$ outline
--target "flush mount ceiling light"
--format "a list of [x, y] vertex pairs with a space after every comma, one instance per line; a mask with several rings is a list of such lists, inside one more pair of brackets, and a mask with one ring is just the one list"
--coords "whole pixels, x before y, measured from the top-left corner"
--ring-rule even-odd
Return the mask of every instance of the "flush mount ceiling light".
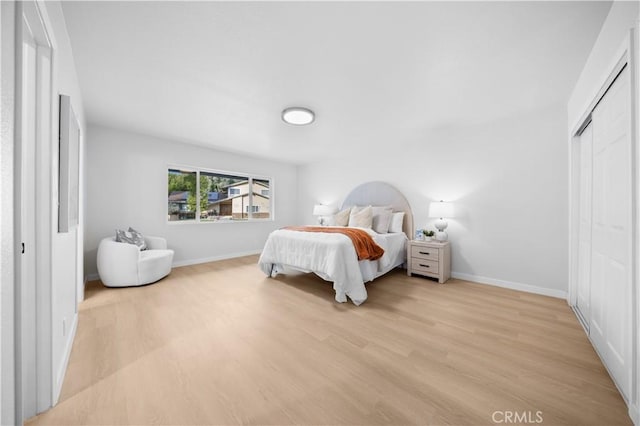
[[313, 122], [315, 118], [314, 112], [309, 109], [302, 107], [292, 107], [282, 110], [282, 117], [283, 121], [289, 124], [296, 125], [307, 125]]

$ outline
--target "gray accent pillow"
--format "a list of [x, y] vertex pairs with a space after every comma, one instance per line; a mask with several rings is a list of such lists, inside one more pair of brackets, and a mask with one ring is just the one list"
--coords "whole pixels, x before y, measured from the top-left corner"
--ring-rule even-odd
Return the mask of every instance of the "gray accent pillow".
[[392, 207], [380, 206], [382, 207], [373, 207], [372, 228], [374, 231], [380, 234], [384, 234], [388, 233], [389, 228], [391, 221], [393, 212]]
[[146, 250], [146, 243], [142, 234], [130, 227], [127, 232], [122, 230], [116, 229], [116, 241], [135, 245], [141, 250]]

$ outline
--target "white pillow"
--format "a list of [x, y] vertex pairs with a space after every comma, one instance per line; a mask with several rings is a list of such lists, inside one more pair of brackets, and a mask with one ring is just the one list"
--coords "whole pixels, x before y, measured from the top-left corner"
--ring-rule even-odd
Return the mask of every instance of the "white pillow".
[[349, 207], [335, 214], [330, 222], [331, 225], [342, 226], [346, 226], [348, 225], [350, 216], [351, 208]]
[[405, 213], [403, 212], [393, 212], [390, 224], [388, 231], [390, 233], [396, 233], [403, 232], [403, 221]]
[[350, 214], [349, 218], [349, 222], [348, 226], [352, 227], [371, 228], [372, 224], [372, 206], [367, 206], [365, 207], [353, 207]]
[[387, 233], [390, 225], [393, 211], [391, 206], [374, 206], [372, 209], [372, 229], [379, 234], [383, 234]]

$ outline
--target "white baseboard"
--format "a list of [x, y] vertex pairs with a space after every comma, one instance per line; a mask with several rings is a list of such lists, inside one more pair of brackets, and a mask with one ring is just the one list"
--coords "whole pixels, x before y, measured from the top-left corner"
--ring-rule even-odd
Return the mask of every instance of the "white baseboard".
[[634, 425], [638, 425], [640, 420], [640, 410], [639, 410], [637, 405], [635, 404], [629, 404], [628, 409], [628, 413]]
[[58, 403], [65, 375], [69, 361], [73, 344], [75, 338], [78, 320], [78, 313], [74, 314], [72, 322], [67, 335], [67, 340], [65, 344], [62, 360], [60, 366], [59, 366], [55, 376], [56, 380], [53, 387], [53, 393], [52, 406], [54, 406]]
[[546, 288], [533, 285], [507, 281], [491, 278], [468, 274], [464, 273], [452, 272], [451, 277], [481, 284], [485, 284], [505, 288], [553, 297], [558, 298], [567, 299], [567, 291]]
[[263, 251], [261, 250], [254, 250], [250, 251], [233, 253], [215, 256], [203, 258], [195, 259], [191, 259], [178, 261], [174, 261], [172, 267], [178, 267], [199, 264], [204, 263], [241, 257], [259, 254]]
[[88, 274], [85, 278], [85, 287], [87, 282], [92, 281], [99, 280], [99, 276], [98, 273], [90, 273], [92, 274]]
[[[173, 262], [172, 267], [179, 267], [223, 260], [259, 254], [263, 251], [261, 250], [255, 250], [243, 252], [239, 252], [215, 256], [203, 258], [182, 260]], [[85, 286], [88, 281], [100, 280], [98, 273], [90, 273], [85, 278]]]

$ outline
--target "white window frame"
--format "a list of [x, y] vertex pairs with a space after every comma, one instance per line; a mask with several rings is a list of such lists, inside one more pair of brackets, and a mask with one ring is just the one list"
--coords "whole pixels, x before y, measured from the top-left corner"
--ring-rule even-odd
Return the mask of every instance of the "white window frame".
[[236, 223], [259, 222], [273, 222], [275, 219], [275, 201], [272, 195], [269, 196], [269, 207], [270, 213], [269, 218], [253, 218], [253, 207], [248, 214], [248, 218], [244, 220], [214, 221], [201, 220], [200, 195], [199, 186], [200, 188], [200, 173], [211, 173], [238, 177], [247, 178], [249, 185], [249, 191], [248, 196], [249, 202], [249, 206], [255, 207], [253, 204], [253, 180], [265, 180], [269, 181], [269, 192], [273, 195], [274, 181], [273, 177], [263, 175], [229, 171], [202, 167], [174, 164], [167, 164], [165, 174], [166, 178], [164, 190], [166, 194], [169, 182], [169, 170], [178, 170], [182, 172], [196, 173], [196, 206], [195, 219], [170, 221], [168, 217], [168, 200], [165, 199], [165, 214], [167, 224], [173, 225], [196, 224], [219, 224]]

